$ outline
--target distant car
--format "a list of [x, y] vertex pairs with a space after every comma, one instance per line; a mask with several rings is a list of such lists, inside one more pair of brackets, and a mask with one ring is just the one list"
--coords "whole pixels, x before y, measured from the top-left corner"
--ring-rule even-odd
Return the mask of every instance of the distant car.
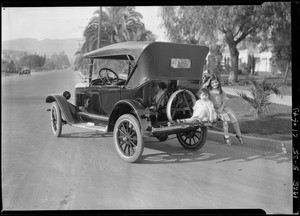
[[29, 68], [24, 68], [19, 71], [19, 76], [20, 76], [23, 75], [21, 76], [25, 75], [30, 76], [31, 74], [31, 72]]
[[[54, 134], [59, 137], [62, 131], [62, 125], [68, 125], [106, 132], [113, 132], [114, 145], [119, 156], [127, 162], [137, 162], [144, 151], [144, 137], [155, 137], [160, 141], [164, 141], [172, 134], [176, 134], [178, 141], [185, 149], [198, 150], [206, 143], [207, 126], [201, 123], [195, 124], [174, 124], [175, 119], [192, 117], [192, 108], [196, 100], [195, 94], [199, 88], [199, 82], [201, 81], [203, 68], [209, 49], [205, 46], [157, 42], [125, 42], [111, 45], [86, 53], [83, 57], [89, 60], [89, 76], [86, 82], [77, 84], [75, 88], [75, 101], [74, 105], [67, 100], [72, 96], [67, 90], [62, 94], [51, 94], [46, 99], [46, 103], [52, 103], [50, 110], [51, 126]], [[165, 82], [167, 88], [158, 101], [154, 100], [157, 90], [156, 86], [161, 82]], [[96, 79], [92, 74], [97, 74]]]

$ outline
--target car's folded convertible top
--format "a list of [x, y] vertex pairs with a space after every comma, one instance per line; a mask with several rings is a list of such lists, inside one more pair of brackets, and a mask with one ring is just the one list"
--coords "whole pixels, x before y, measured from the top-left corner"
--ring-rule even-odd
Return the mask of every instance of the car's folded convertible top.
[[[209, 48], [205, 46], [185, 44], [181, 44], [162, 42], [124, 42], [113, 44], [87, 53], [82, 57], [93, 59], [122, 59], [124, 60], [129, 58], [135, 61], [136, 65], [133, 77], [131, 74], [128, 84], [129, 85], [133, 86], [142, 84], [149, 80], [155, 79], [182, 80], [201, 80], [202, 76], [203, 67], [205, 63], [205, 59], [209, 51]], [[178, 68], [171, 67], [172, 60], [188, 60], [190, 63], [188, 67]]]

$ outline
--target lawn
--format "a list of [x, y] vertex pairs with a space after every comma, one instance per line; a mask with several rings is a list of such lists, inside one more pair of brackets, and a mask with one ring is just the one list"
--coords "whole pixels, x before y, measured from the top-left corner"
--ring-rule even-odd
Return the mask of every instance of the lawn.
[[[267, 79], [267, 83], [276, 83], [280, 84], [279, 89], [282, 95], [292, 95], [292, 86], [290, 85], [286, 85], [284, 81], [284, 78], [276, 76], [272, 77], [268, 77]], [[245, 85], [242, 84], [244, 79], [245, 79], [245, 75], [239, 75], [238, 78], [239, 83], [235, 84], [237, 85], [232, 85], [229, 87], [239, 90], [250, 90], [251, 88], [251, 84]], [[228, 78], [228, 74], [223, 74], [222, 73], [221, 78], [223, 82], [227, 82]], [[255, 76], [256, 79], [261, 80], [262, 78], [263, 77], [257, 76]], [[229, 85], [225, 85], [223, 86], [227, 86]]]
[[[228, 106], [231, 107], [236, 114], [238, 118], [242, 134], [245, 135], [251, 135], [251, 136], [268, 138], [278, 140], [292, 140], [292, 123], [291, 119], [292, 115], [292, 107], [282, 105], [274, 104], [272, 103], [269, 108], [269, 112], [265, 114], [265, 116], [260, 119], [255, 119], [253, 113], [250, 108], [250, 105], [240, 97], [228, 95], [229, 99], [227, 102]], [[212, 130], [223, 131], [221, 122]], [[229, 133], [235, 133], [233, 126], [229, 123]]]

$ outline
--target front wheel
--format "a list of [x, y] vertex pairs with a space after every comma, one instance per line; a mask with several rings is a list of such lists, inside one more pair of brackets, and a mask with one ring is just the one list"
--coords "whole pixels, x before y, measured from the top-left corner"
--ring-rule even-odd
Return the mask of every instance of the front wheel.
[[195, 130], [185, 132], [181, 132], [176, 134], [179, 142], [183, 147], [187, 149], [196, 151], [203, 147], [206, 141], [207, 133], [207, 128], [206, 126], [202, 126]]
[[138, 121], [133, 115], [129, 114], [123, 114], [117, 121], [114, 127], [113, 135], [115, 148], [119, 156], [124, 160], [128, 162], [137, 162], [142, 154], [143, 152], [144, 146], [144, 142], [139, 125]]
[[50, 111], [50, 115], [51, 127], [53, 132], [55, 136], [60, 137], [62, 130], [62, 122], [61, 111], [56, 101], [52, 104], [52, 106]]

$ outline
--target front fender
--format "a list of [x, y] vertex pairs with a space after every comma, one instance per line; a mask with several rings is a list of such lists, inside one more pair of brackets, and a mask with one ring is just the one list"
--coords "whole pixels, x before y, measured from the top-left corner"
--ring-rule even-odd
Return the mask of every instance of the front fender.
[[140, 124], [142, 134], [147, 136], [148, 130], [147, 129], [151, 128], [151, 123], [148, 117], [150, 112], [149, 109], [144, 106], [139, 102], [137, 100], [131, 99], [125, 99], [127, 100], [122, 100], [117, 102], [114, 107], [112, 112], [109, 118], [108, 131], [113, 131], [113, 130], [115, 123], [120, 116], [126, 114], [132, 114], [136, 117]]
[[63, 118], [68, 122], [66, 123], [73, 124], [78, 122], [78, 121], [76, 113], [79, 111], [78, 108], [69, 102], [67, 100], [63, 95], [48, 95], [46, 99], [46, 103], [51, 103], [55, 101], [57, 102], [62, 112]]

